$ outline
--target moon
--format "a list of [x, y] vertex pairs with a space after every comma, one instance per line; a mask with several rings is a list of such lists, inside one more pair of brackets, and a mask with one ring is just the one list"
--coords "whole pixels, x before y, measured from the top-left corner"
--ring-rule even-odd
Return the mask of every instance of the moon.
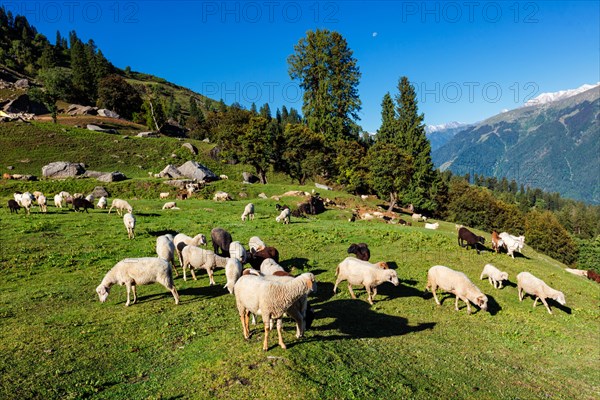
[[372, 35], [373, 38], [377, 37], [378, 33], [379, 32], [373, 32]]

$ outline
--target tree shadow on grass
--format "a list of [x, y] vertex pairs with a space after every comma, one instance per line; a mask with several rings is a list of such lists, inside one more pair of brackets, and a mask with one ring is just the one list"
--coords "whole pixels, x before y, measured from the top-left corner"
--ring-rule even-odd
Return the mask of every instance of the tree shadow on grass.
[[139, 212], [135, 213], [136, 216], [151, 217], [157, 217], [162, 215], [158, 213], [144, 212]]
[[164, 230], [148, 230], [147, 233], [152, 236], [158, 237], [163, 235], [170, 234], [174, 236], [177, 235], [178, 232], [174, 230], [162, 229]]

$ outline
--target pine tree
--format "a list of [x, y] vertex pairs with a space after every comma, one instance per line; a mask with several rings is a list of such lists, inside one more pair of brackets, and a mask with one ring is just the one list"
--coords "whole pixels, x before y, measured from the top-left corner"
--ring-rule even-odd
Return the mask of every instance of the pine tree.
[[56, 40], [55, 45], [57, 48], [61, 48], [63, 43], [63, 40], [59, 30], [57, 30], [56, 35]]
[[[75, 96], [78, 101], [85, 103], [92, 103], [95, 98], [93, 95], [95, 92], [95, 86], [93, 82], [93, 78], [88, 61], [84, 44], [77, 39], [72, 42], [71, 49], [72, 85], [75, 92]], [[73, 36], [76, 38], [76, 35], [72, 32]]]
[[251, 112], [253, 116], [258, 116], [258, 112], [256, 104], [254, 102], [251, 104], [250, 111]]
[[382, 102], [382, 110], [381, 114], [382, 118], [382, 124], [376, 135], [376, 141], [379, 142], [388, 142], [386, 143], [394, 142], [398, 131], [398, 125], [393, 101], [391, 96], [389, 92], [384, 95]]
[[269, 121], [272, 119], [271, 112], [270, 108], [268, 103], [266, 103], [260, 108], [259, 112], [261, 117], [265, 118]]
[[42, 54], [39, 60], [39, 64], [41, 69], [45, 70], [50, 69], [56, 67], [57, 61], [54, 48], [51, 44], [46, 44], [43, 49]]

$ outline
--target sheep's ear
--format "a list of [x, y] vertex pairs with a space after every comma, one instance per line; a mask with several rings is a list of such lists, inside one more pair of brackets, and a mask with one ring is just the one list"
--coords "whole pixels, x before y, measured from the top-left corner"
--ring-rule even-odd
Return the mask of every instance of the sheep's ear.
[[479, 297], [478, 296], [477, 301], [478, 306], [482, 306], [484, 303], [484, 299], [483, 297]]

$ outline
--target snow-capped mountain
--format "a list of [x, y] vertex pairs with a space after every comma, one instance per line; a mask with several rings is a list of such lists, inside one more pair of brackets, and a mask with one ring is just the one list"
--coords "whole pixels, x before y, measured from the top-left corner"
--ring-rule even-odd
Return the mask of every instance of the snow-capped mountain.
[[427, 137], [430, 142], [432, 151], [437, 149], [442, 146], [450, 140], [459, 132], [472, 125], [458, 122], [451, 122], [446, 124], [434, 125], [427, 125], [425, 129]]
[[594, 84], [585, 84], [575, 89], [563, 90], [556, 92], [543, 93], [532, 99], [531, 99], [524, 103], [523, 107], [534, 106], [544, 104], [560, 100], [577, 95], [578, 94], [599, 86], [600, 86], [600, 82]]
[[450, 129], [454, 129], [464, 127], [470, 125], [468, 124], [454, 121], [448, 123], [437, 125], [427, 125], [425, 129], [426, 133], [428, 134]]

